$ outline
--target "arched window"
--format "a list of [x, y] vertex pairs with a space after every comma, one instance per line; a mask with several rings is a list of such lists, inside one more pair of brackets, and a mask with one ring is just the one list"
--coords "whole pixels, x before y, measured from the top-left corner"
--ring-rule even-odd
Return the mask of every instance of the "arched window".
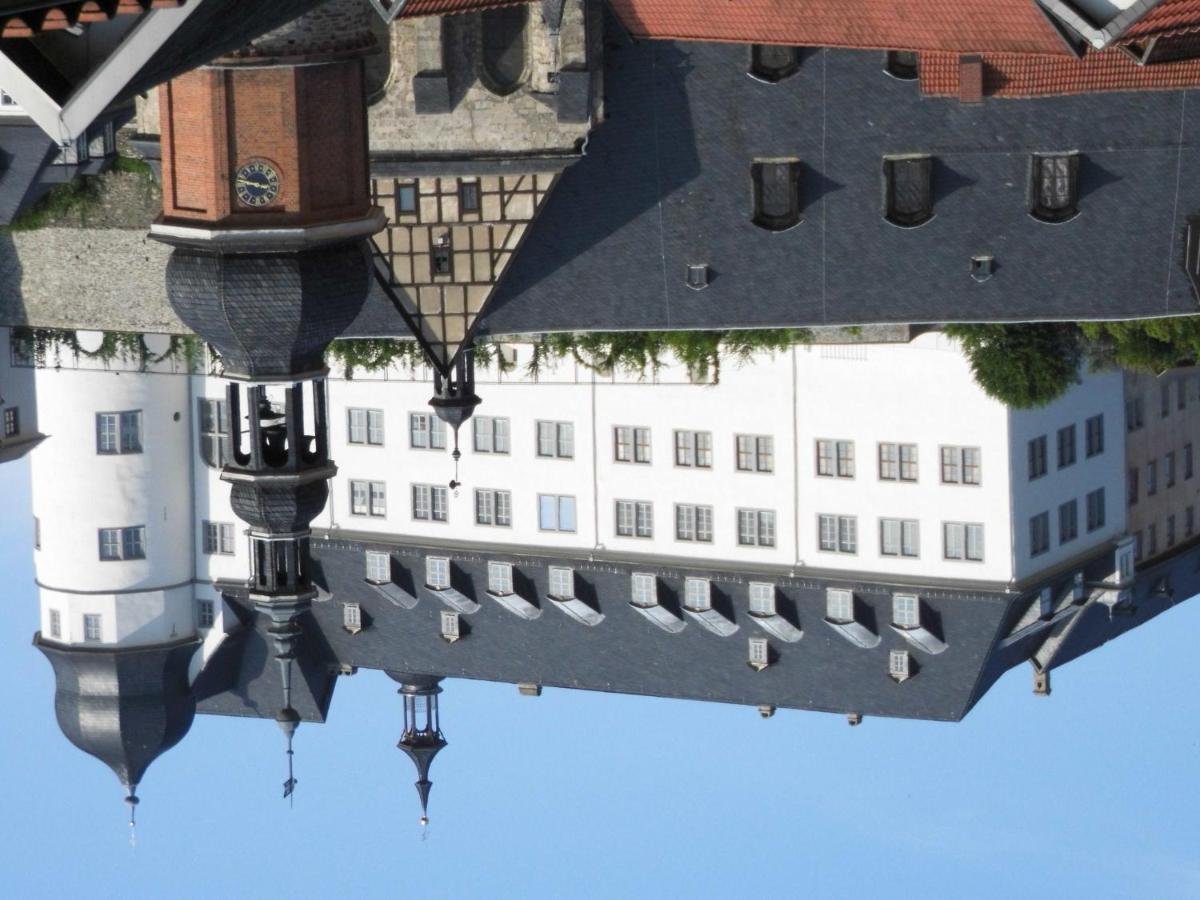
[[481, 14], [482, 72], [484, 82], [493, 93], [502, 95], [510, 93], [521, 85], [525, 79], [527, 65], [526, 56], [526, 28], [528, 17], [528, 4], [523, 3], [487, 10]]
[[1034, 218], [1050, 224], [1060, 224], [1078, 216], [1078, 171], [1080, 158], [1078, 153], [1060, 154], [1035, 154], [1030, 159], [1029, 212]]
[[928, 156], [905, 156], [901, 157], [884, 157], [883, 164], [885, 219], [896, 226], [909, 228], [922, 225], [933, 217], [931, 187], [932, 159]]
[[754, 209], [753, 221], [758, 227], [772, 231], [782, 231], [801, 223], [799, 180], [800, 161], [796, 160], [755, 161], [752, 166], [752, 174]]
[[754, 44], [751, 48], [751, 61], [749, 74], [756, 79], [770, 83], [776, 83], [794, 74], [800, 68], [800, 50], [796, 47], [774, 45]]
[[913, 80], [919, 77], [919, 61], [918, 54], [914, 51], [888, 51], [885, 56], [885, 72], [895, 78], [901, 80]]

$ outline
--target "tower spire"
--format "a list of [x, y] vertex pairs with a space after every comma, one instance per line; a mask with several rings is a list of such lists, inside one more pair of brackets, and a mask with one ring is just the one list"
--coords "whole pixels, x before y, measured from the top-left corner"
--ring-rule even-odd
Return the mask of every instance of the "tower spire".
[[454, 433], [454, 449], [452, 455], [455, 465], [455, 474], [449, 485], [452, 491], [462, 485], [459, 479], [459, 461], [461, 457], [459, 446], [459, 432], [462, 425], [470, 418], [481, 401], [475, 392], [474, 352], [472, 347], [464, 347], [450, 364], [448, 370], [444, 375], [435, 365], [434, 370], [435, 396], [428, 401], [438, 418], [451, 427]]
[[438, 709], [438, 696], [441, 692], [440, 677], [388, 673], [402, 685], [398, 692], [402, 698], [404, 706], [404, 725], [401, 738], [397, 745], [412, 761], [416, 769], [417, 779], [415, 784], [421, 808], [420, 825], [427, 826], [429, 822], [428, 808], [429, 796], [432, 786], [429, 773], [433, 758], [448, 744], [441, 731]]
[[129, 792], [124, 799], [129, 808], [130, 848], [136, 848], [136, 809], [141, 800], [136, 796], [137, 784], [126, 785]]

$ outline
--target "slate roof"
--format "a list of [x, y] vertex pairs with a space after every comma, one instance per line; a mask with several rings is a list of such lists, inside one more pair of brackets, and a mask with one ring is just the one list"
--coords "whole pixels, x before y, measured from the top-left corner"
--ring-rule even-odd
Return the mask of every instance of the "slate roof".
[[52, 160], [55, 150], [54, 142], [33, 123], [7, 123], [0, 119], [0, 225], [10, 224], [23, 208], [27, 200], [34, 192], [44, 169]]
[[[884, 75], [879, 54], [832, 50], [807, 53], [797, 74], [773, 86], [747, 77], [747, 49], [727, 44], [654, 42], [619, 47], [608, 54], [605, 81], [610, 119], [593, 130], [585, 158], [566, 170], [496, 292], [481, 329], [494, 334], [566, 330], [759, 327], [841, 324], [1110, 319], [1196, 313], [1198, 305], [1183, 268], [1185, 219], [1200, 208], [1200, 184], [1186, 175], [1200, 169], [1200, 121], [1185, 92], [1091, 95], [969, 105], [921, 97], [918, 85]], [[882, 156], [915, 152], [933, 154], [933, 219], [917, 229], [895, 228], [882, 217]], [[1031, 152], [1080, 150], [1080, 215], [1064, 225], [1048, 226], [1028, 216], [1027, 195]], [[754, 158], [799, 158], [803, 224], [781, 233], [764, 232], [752, 223], [750, 167]], [[970, 261], [975, 254], [995, 255], [995, 276], [981, 284], [969, 277]], [[711, 284], [703, 291], [689, 290], [684, 280], [690, 264], [708, 265]]]
[[810, 0], [644, 0], [611, 0], [611, 6], [630, 35], [646, 38], [791, 44], [795, 46], [959, 51], [963, 52], [1004, 51], [1058, 55], [1070, 54], [1069, 48], [1034, 0]]

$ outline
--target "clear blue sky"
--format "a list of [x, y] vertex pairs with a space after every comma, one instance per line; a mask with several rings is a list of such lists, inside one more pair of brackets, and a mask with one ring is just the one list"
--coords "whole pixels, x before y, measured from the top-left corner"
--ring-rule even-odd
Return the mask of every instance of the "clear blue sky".
[[392, 682], [365, 670], [340, 685], [326, 726], [302, 726], [297, 738], [298, 791], [294, 810], [281, 800], [282, 740], [272, 722], [199, 717], [186, 740], [155, 763], [142, 785], [138, 848], [129, 849], [120, 788], [108, 769], [74, 749], [56, 729], [50, 667], [29, 643], [38, 622], [31, 561], [28, 462], [0, 466], [0, 562], [10, 591], [0, 607], [0, 662], [8, 689], [0, 745], [3, 792], [0, 861], [5, 896], [167, 897], [384, 896], [412, 893], [424, 897], [682, 897], [931, 895], [935, 896], [1200, 897], [1200, 703], [1193, 655], [1200, 624], [1200, 603], [1186, 604], [1056, 674], [1052, 698], [1033, 697], [1027, 668], [1008, 674], [963, 723], [953, 725], [869, 719], [853, 730], [838, 716], [783, 712], [764, 722], [753, 709], [563, 691], [522, 699], [512, 686], [448, 681], [441, 714], [450, 744], [435, 763], [431, 830], [422, 842], [410, 763], [396, 748], [400, 711]]

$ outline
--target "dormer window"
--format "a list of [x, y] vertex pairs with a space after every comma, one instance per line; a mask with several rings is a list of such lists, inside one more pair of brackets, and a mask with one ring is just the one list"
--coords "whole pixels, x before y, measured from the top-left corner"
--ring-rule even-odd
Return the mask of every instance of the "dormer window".
[[641, 607], [645, 607], [657, 605], [657, 580], [653, 574], [635, 573], [631, 577], [631, 598], [634, 605]]
[[573, 569], [568, 567], [549, 567], [549, 574], [550, 596], [559, 600], [573, 599], [575, 595], [575, 577]]
[[899, 80], [913, 80], [919, 77], [919, 61], [918, 54], [914, 51], [888, 51], [885, 56], [885, 62], [884, 71], [889, 75]]
[[799, 181], [800, 161], [794, 160], [760, 160], [753, 163], [752, 174], [754, 209], [753, 221], [758, 227], [771, 231], [783, 231], [801, 223]]
[[770, 653], [767, 639], [762, 637], [750, 637], [748, 643], [748, 665], [756, 671], [761, 671], [769, 666], [770, 661], [769, 658]]
[[708, 579], [700, 578], [685, 578], [685, 607], [690, 610], [700, 612], [710, 610], [712, 606], [711, 599], [711, 585]]
[[444, 610], [440, 612], [441, 637], [449, 643], [455, 642], [461, 638], [461, 621], [458, 613], [450, 610]]
[[831, 588], [827, 590], [826, 618], [835, 622], [849, 622], [854, 620], [853, 599], [853, 594], [850, 590]]
[[894, 594], [893, 599], [893, 624], [901, 628], [910, 628], [917, 627], [920, 623], [919, 598], [914, 594]]
[[776, 614], [775, 585], [770, 583], [752, 582], [749, 586], [749, 594], [750, 612], [755, 615], [772, 616]]
[[488, 561], [488, 591], [494, 595], [505, 596], [513, 593], [513, 566], [507, 563]]
[[776, 83], [794, 74], [800, 68], [800, 50], [796, 47], [767, 44], [753, 44], [751, 48], [751, 62], [748, 74], [755, 79], [769, 83]]
[[887, 221], [899, 227], [911, 228], [921, 225], [933, 218], [931, 185], [932, 175], [932, 158], [927, 155], [885, 157], [883, 161], [885, 216]]
[[450, 563], [448, 558], [442, 557], [426, 557], [426, 586], [434, 590], [443, 590], [450, 587]]
[[899, 683], [911, 677], [911, 656], [906, 650], [891, 650], [889, 656], [889, 676]]
[[1078, 213], [1078, 173], [1080, 157], [1078, 153], [1061, 154], [1034, 154], [1030, 160], [1030, 213], [1036, 220], [1051, 224], [1059, 224], [1074, 218]]
[[391, 574], [390, 555], [386, 553], [377, 551], [365, 551], [366, 580], [374, 584], [383, 584], [391, 581]]
[[362, 630], [362, 623], [361, 608], [359, 604], [355, 603], [346, 603], [343, 607], [343, 628], [352, 634], [356, 634]]

